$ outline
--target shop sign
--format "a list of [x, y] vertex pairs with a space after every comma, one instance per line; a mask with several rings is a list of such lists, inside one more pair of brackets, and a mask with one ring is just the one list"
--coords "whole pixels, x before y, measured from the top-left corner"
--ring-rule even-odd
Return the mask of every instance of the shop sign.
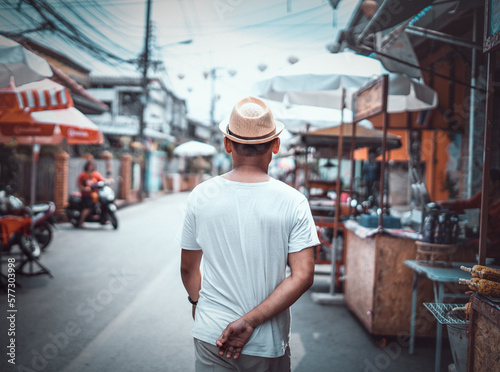
[[353, 98], [354, 115], [353, 122], [357, 122], [361, 120], [369, 118], [385, 111], [386, 108], [388, 75], [383, 75], [383, 76], [369, 83], [356, 92]]
[[497, 48], [500, 44], [500, 0], [485, 0], [485, 20], [484, 35], [483, 52], [489, 52]]

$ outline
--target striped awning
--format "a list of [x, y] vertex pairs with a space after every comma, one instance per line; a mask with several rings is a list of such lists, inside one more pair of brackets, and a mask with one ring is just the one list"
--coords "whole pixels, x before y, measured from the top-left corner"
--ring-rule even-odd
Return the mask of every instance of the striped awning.
[[53, 137], [39, 140], [40, 143], [60, 143], [63, 138], [67, 138], [68, 144], [103, 143], [103, 137], [97, 126], [78, 110], [74, 108], [72, 99], [67, 89], [63, 86], [47, 79], [17, 87], [13, 86], [0, 89], [0, 136], [0, 142], [9, 142], [11, 137], [15, 137], [21, 143], [37, 143], [36, 137]]

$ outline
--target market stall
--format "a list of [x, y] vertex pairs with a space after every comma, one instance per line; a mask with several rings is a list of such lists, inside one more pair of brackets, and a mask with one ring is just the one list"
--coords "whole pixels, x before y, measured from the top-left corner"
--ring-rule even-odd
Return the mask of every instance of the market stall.
[[[317, 216], [326, 216], [320, 219], [316, 218], [318, 230], [320, 235], [320, 240], [326, 240], [325, 245], [327, 249], [332, 250], [331, 257], [334, 257], [334, 261], [324, 260], [319, 251], [317, 255], [317, 263], [332, 263], [332, 284], [338, 288], [340, 284], [340, 268], [344, 263], [343, 247], [333, 246], [339, 232], [344, 231], [343, 217], [348, 217], [351, 212], [351, 203], [354, 192], [353, 188], [346, 189], [341, 188], [341, 181], [340, 177], [341, 169], [341, 159], [352, 159], [352, 148], [380, 148], [383, 132], [360, 125], [358, 133], [354, 133], [353, 124], [344, 123], [338, 126], [299, 134], [286, 143], [289, 147], [314, 148], [318, 157], [334, 157], [337, 152], [337, 179], [329, 181], [311, 179], [309, 175], [306, 175], [306, 186], [307, 190], [317, 189], [322, 190], [321, 194], [307, 192], [313, 213]], [[396, 149], [401, 147], [401, 139], [397, 136], [388, 134], [386, 143], [388, 149]], [[324, 229], [334, 230], [332, 236], [328, 236], [329, 239], [321, 239]], [[335, 195], [334, 199], [327, 196], [330, 191]]]
[[[420, 232], [409, 229], [402, 229], [399, 218], [394, 217], [384, 188], [386, 161], [386, 153], [390, 148], [391, 138], [387, 132], [387, 78], [381, 78], [360, 90], [355, 96], [355, 109], [354, 130], [357, 121], [379, 114], [384, 115], [382, 136], [379, 143], [382, 149], [381, 158], [381, 180], [378, 213], [344, 223], [345, 266], [344, 299], [350, 309], [360, 320], [371, 334], [378, 335], [394, 335], [409, 334], [412, 329], [419, 336], [431, 336], [435, 335], [434, 322], [420, 304], [433, 299], [433, 288], [430, 282], [416, 283], [414, 271], [404, 263], [417, 258], [420, 250], [418, 242], [421, 238]], [[446, 256], [446, 263], [457, 261], [471, 262], [474, 258], [472, 252], [465, 246], [457, 247]], [[420, 262], [433, 267], [435, 261], [422, 256]], [[415, 323], [424, 325], [415, 329], [410, 326]], [[418, 291], [412, 297], [412, 291], [418, 287]], [[357, 142], [357, 136], [352, 140]]]

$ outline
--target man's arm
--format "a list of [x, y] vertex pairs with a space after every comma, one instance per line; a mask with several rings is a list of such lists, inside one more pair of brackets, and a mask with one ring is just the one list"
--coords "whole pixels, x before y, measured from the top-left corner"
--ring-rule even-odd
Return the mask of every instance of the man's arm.
[[[201, 288], [201, 279], [200, 264], [203, 252], [200, 250], [188, 250], [182, 249], [181, 256], [181, 276], [183, 284], [190, 298], [194, 301], [198, 301], [200, 288]], [[194, 320], [196, 305], [193, 305], [192, 314]]]
[[314, 279], [314, 252], [312, 247], [294, 253], [290, 253], [288, 256], [291, 275], [281, 282], [271, 294], [260, 304], [255, 308], [237, 320], [229, 324], [216, 341], [221, 357], [225, 352], [227, 358], [231, 358], [234, 351], [234, 359], [238, 359], [241, 353], [243, 346], [246, 344], [256, 327], [290, 307], [304, 292], [308, 290], [313, 283]]

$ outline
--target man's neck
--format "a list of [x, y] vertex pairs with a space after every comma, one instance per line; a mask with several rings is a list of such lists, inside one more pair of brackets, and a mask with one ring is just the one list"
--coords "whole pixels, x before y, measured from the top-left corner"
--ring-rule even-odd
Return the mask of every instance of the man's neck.
[[270, 180], [270, 177], [267, 173], [267, 167], [264, 169], [263, 167], [255, 165], [235, 165], [233, 170], [223, 175], [223, 177], [231, 181], [249, 183], [266, 182]]

